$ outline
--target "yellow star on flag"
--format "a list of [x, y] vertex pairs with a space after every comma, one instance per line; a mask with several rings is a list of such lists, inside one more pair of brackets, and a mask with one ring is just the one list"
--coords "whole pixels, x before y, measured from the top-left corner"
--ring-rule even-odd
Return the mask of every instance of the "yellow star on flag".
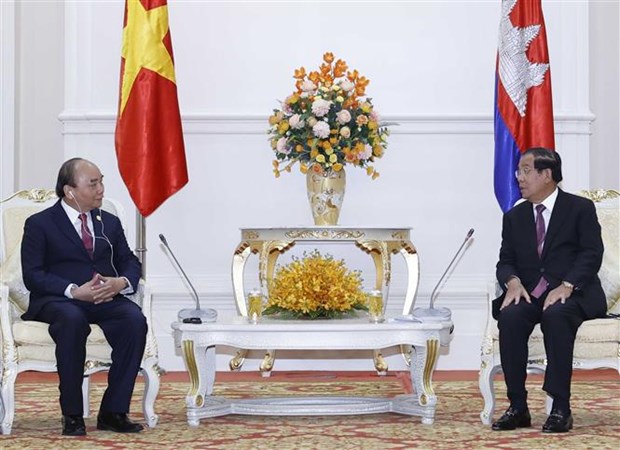
[[139, 0], [127, 0], [127, 7], [126, 26], [123, 31], [122, 56], [125, 60], [124, 72], [121, 89], [121, 99], [119, 115], [123, 113], [131, 90], [140, 70], [144, 68], [152, 71], [171, 81], [176, 84], [173, 61], [171, 56], [163, 42], [169, 28], [168, 19], [167, 4], [147, 11]]

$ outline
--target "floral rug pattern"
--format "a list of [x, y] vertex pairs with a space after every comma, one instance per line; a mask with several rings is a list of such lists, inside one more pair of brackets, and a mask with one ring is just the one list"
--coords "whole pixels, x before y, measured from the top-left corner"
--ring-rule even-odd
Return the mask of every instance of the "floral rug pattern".
[[[484, 449], [572, 449], [581, 448], [620, 449], [620, 387], [618, 381], [573, 382], [573, 409], [575, 428], [570, 434], [544, 435], [540, 429], [545, 419], [544, 396], [537, 382], [529, 386], [533, 427], [510, 432], [493, 432], [478, 419], [483, 403], [475, 381], [436, 382], [433, 387], [439, 399], [435, 422], [432, 426], [423, 425], [419, 418], [393, 414], [316, 417], [255, 417], [234, 415], [204, 420], [195, 429], [186, 423], [184, 397], [189, 385], [184, 382], [167, 382], [165, 374], [155, 408], [161, 419], [156, 427], [135, 435], [124, 435], [96, 430], [96, 412], [105, 384], [93, 382], [91, 403], [94, 413], [86, 422], [88, 435], [84, 437], [64, 437], [60, 435], [60, 416], [55, 383], [20, 383], [18, 378], [16, 393], [17, 403], [12, 435], [0, 437], [0, 448], [129, 449], [215, 449], [256, 450], [269, 449], [286, 450], [339, 449]], [[385, 378], [341, 379], [334, 377], [322, 381], [297, 379], [290, 381], [269, 380], [216, 382], [215, 395], [231, 397], [309, 395], [338, 395], [393, 396], [409, 391], [408, 379], [400, 374], [391, 374]], [[132, 406], [132, 419], [141, 420], [139, 399], [142, 386], [140, 382]], [[497, 417], [507, 405], [503, 400], [505, 393], [497, 382]]]

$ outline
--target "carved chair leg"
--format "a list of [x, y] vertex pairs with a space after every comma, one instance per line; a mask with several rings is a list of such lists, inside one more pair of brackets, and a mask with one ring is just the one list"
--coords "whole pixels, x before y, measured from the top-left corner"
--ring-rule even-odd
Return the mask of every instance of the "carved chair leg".
[[553, 399], [551, 396], [547, 395], [546, 396], [546, 400], [545, 405], [546, 413], [548, 416], [551, 412], [551, 411], [553, 404]]
[[15, 407], [14, 398], [15, 391], [14, 391], [17, 372], [15, 369], [11, 369], [5, 368], [4, 372], [2, 376], [4, 380], [1, 386], [0, 392], [1, 400], [4, 412], [1, 425], [3, 435], [9, 435], [11, 432], [14, 416]]
[[494, 388], [494, 376], [502, 367], [498, 365], [493, 367], [492, 359], [483, 359], [479, 375], [479, 389], [484, 400], [484, 407], [480, 414], [481, 422], [486, 425], [490, 425], [492, 422], [496, 402]]
[[83, 417], [86, 418], [90, 417], [90, 379], [91, 381], [90, 375], [84, 375], [82, 385], [83, 410]]
[[149, 362], [143, 365], [145, 366], [141, 369], [144, 379], [144, 387], [143, 402], [142, 402], [144, 418], [146, 423], [149, 428], [154, 428], [158, 421], [158, 416], [154, 410], [154, 405], [156, 397], [157, 397], [160, 385], [160, 370], [156, 363]]
[[270, 377], [275, 361], [275, 350], [267, 350], [263, 359], [260, 365], [259, 370], [262, 377]]
[[373, 359], [375, 368], [377, 372], [378, 376], [386, 376], [388, 369], [388, 365], [383, 356], [380, 350], [375, 349], [373, 352]]

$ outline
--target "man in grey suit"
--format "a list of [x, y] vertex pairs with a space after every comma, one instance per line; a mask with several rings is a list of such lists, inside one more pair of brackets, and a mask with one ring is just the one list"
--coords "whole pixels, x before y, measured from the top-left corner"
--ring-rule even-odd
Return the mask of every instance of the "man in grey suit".
[[524, 201], [507, 212], [503, 219], [502, 241], [496, 275], [505, 292], [493, 302], [493, 315], [498, 321], [501, 359], [510, 406], [498, 421], [493, 423], [492, 429], [499, 431], [531, 426], [531, 418], [527, 404], [527, 393], [525, 386], [529, 336], [537, 322], [541, 324], [547, 358], [547, 365], [543, 388], [553, 399], [552, 411], [541, 429], [545, 433], [567, 432], [573, 427], [573, 419], [570, 407], [570, 389], [575, 336], [581, 323], [586, 320], [604, 316], [606, 312], [606, 300], [597, 274], [601, 265], [603, 250], [600, 227], [594, 205], [590, 200], [563, 192], [557, 185], [562, 180], [561, 159], [557, 152], [541, 148], [533, 148], [523, 153], [516, 174]]

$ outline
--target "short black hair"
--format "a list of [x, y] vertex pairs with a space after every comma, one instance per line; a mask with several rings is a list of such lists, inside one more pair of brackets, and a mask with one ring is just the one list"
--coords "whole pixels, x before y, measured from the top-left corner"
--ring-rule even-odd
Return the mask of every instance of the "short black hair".
[[557, 183], [561, 182], [563, 178], [562, 173], [562, 163], [560, 155], [555, 151], [550, 149], [539, 147], [527, 149], [521, 156], [532, 155], [534, 158], [534, 168], [539, 171], [546, 169], [551, 169], [552, 179]]
[[76, 157], [77, 158], [72, 158], [64, 162], [60, 168], [58, 174], [55, 191], [58, 198], [63, 199], [65, 195], [63, 188], [65, 185], [69, 185], [75, 187], [75, 169], [78, 163], [86, 160], [82, 158]]

